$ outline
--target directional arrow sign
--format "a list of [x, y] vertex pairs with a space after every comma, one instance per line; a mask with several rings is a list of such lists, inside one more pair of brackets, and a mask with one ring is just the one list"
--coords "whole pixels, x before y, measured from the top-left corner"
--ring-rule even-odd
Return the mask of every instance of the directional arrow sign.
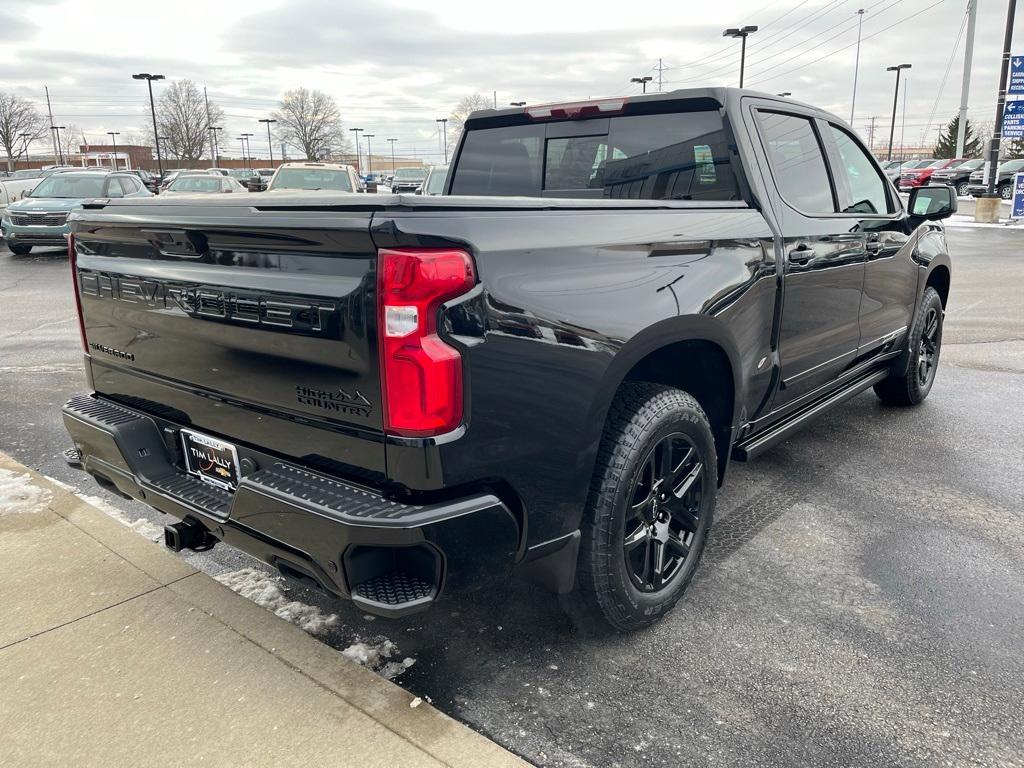
[[1017, 94], [1024, 95], [1024, 54], [1011, 57], [1011, 64], [1010, 77], [1007, 92], [1008, 96]]

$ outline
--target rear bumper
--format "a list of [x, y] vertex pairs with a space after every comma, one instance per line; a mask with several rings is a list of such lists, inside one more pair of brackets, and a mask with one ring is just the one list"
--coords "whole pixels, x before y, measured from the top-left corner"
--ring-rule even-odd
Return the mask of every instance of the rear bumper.
[[183, 521], [201, 524], [209, 540], [224, 542], [262, 560], [287, 575], [308, 582], [337, 597], [350, 598], [364, 610], [380, 615], [400, 615], [429, 607], [447, 590], [479, 587], [509, 577], [516, 555], [520, 532], [514, 517], [498, 497], [487, 492], [427, 505], [399, 503], [374, 490], [280, 460], [260, 450], [238, 445], [242, 477], [234, 493], [213, 487], [184, 472], [180, 454], [179, 425], [89, 394], [72, 398], [63, 408], [63, 420], [79, 453], [83, 468], [102, 484]]

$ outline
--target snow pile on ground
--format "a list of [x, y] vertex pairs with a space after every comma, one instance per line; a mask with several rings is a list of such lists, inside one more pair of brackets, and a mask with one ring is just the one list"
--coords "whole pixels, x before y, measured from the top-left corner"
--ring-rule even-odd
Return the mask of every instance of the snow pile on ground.
[[415, 663], [415, 659], [407, 657], [400, 661], [391, 661], [391, 657], [399, 653], [398, 647], [389, 639], [382, 637], [377, 637], [371, 644], [358, 639], [356, 642], [341, 651], [343, 656], [372, 670], [381, 676], [390, 680], [402, 674]]
[[144, 518], [131, 519], [119, 509], [100, 497], [75, 492], [75, 495], [80, 499], [98, 508], [122, 524], [134, 530], [149, 540], [156, 542], [162, 542], [164, 538], [163, 527]]
[[0, 516], [35, 512], [39, 511], [49, 503], [53, 495], [46, 489], [33, 484], [28, 473], [19, 474], [0, 468]]
[[288, 598], [282, 588], [280, 580], [254, 568], [243, 568], [238, 570], [218, 575], [213, 578], [242, 596], [270, 610], [279, 617], [291, 622], [310, 634], [318, 634], [339, 622], [336, 614], [325, 615], [319, 608]]

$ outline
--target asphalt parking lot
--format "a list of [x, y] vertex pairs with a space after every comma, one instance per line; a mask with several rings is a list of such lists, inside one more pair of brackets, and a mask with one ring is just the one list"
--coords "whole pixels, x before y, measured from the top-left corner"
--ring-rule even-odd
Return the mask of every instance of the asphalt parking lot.
[[[1024, 407], [1024, 231], [950, 227], [954, 274], [940, 369], [931, 397], [917, 410], [886, 409], [870, 392], [853, 399], [749, 466], [734, 464], [720, 497], [710, 550], [685, 600], [656, 627], [630, 636], [596, 638], [577, 635], [554, 598], [518, 582], [501, 592], [449, 600], [431, 612], [395, 622], [375, 619], [297, 587], [290, 594], [340, 617], [321, 638], [340, 650], [359, 638], [388, 637], [416, 662], [395, 681], [532, 762], [560, 766], [665, 765], [1024, 766]], [[69, 445], [58, 415], [62, 401], [85, 388], [66, 256], [57, 250], [19, 258], [0, 247], [0, 449], [37, 470], [108, 500], [130, 516], [163, 523], [160, 514], [110, 496], [62, 463], [59, 452]], [[213, 575], [254, 564], [239, 553], [220, 547], [187, 558]]]

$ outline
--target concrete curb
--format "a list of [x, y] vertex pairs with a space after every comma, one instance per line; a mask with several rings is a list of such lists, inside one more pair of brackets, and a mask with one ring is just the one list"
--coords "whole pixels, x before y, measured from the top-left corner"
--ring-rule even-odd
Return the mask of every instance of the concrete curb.
[[[49, 493], [45, 511], [53, 521], [48, 523], [30, 515], [0, 516], [0, 561], [8, 547], [18, 548], [22, 559], [33, 557], [33, 543], [44, 527], [48, 536], [72, 537], [61, 567], [70, 569], [75, 551], [100, 557], [106, 565], [132, 575], [115, 579], [129, 592], [101, 594], [99, 602], [73, 598], [78, 584], [47, 579], [44, 552], [37, 552], [44, 584], [28, 606], [5, 606], [30, 622], [15, 635], [0, 636], [0, 685], [11, 675], [2, 671], [12, 656], [30, 654], [34, 643], [44, 646], [43, 636], [87, 630], [86, 624], [99, 625], [105, 612], [114, 612], [134, 601], [168, 602], [160, 610], [181, 612], [200, 621], [211, 639], [203, 651], [205, 661], [223, 654], [225, 666], [244, 656], [251, 659], [251, 680], [230, 679], [231, 686], [244, 690], [247, 712], [262, 708], [269, 717], [287, 703], [267, 694], [259, 678], [263, 669], [285, 678], [292, 694], [335, 698], [357, 712], [344, 726], [365, 718], [376, 727], [363, 729], [372, 748], [359, 755], [358, 765], [378, 764], [472, 766], [523, 766], [527, 763], [424, 702], [413, 707], [414, 695], [347, 659], [293, 625], [235, 593], [65, 489], [0, 453], [0, 469], [30, 477], [31, 484]], [[9, 703], [13, 721], [4, 725], [7, 715], [0, 714], [0, 732], [33, 731], [30, 712], [19, 712], [19, 698], [15, 694]], [[303, 742], [289, 747], [296, 764], [318, 765], [319, 745]], [[64, 593], [68, 600], [53, 599], [66, 612], [49, 620], [39, 614], [40, 596]], [[167, 691], [151, 690], [152, 682], [143, 679], [130, 681], [154, 706]], [[169, 652], [163, 642], [135, 644], [133, 653], [158, 657]], [[338, 725], [336, 712], [324, 712], [323, 722], [316, 724], [326, 736]], [[19, 591], [12, 585], [0, 588], [5, 600], [17, 602]], [[244, 765], [265, 764], [249, 751], [234, 763]], [[198, 709], [205, 707], [202, 690], [189, 693]], [[144, 750], [152, 744], [138, 744], [139, 764], [147, 764]], [[168, 716], [159, 704], [150, 713], [154, 719]], [[62, 754], [58, 756], [82, 765], [82, 755]], [[352, 764], [338, 754], [337, 765]], [[98, 625], [87, 628], [104, 636]], [[275, 743], [289, 736], [274, 734]], [[86, 585], [94, 599], [98, 590]], [[18, 761], [2, 760], [6, 766]], [[311, 748], [303, 754], [303, 743]], [[66, 672], [59, 666], [54, 674]], [[91, 540], [86, 548], [83, 536]]]

